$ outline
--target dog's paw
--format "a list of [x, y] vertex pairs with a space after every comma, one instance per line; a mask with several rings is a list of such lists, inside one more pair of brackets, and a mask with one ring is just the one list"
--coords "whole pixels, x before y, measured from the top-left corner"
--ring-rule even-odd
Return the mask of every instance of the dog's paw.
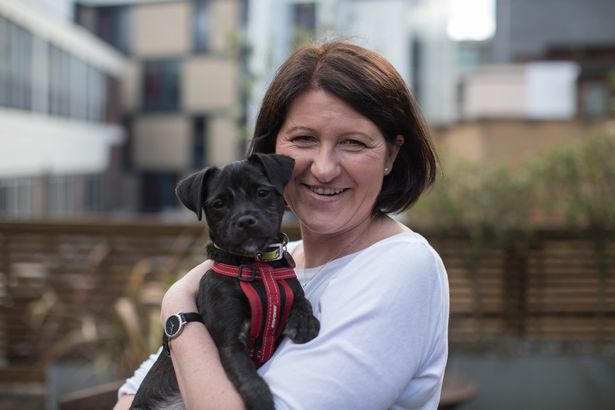
[[317, 336], [320, 328], [320, 323], [318, 319], [311, 314], [311, 312], [293, 311], [289, 317], [283, 332], [283, 334], [287, 336], [295, 343], [305, 343], [311, 340]]

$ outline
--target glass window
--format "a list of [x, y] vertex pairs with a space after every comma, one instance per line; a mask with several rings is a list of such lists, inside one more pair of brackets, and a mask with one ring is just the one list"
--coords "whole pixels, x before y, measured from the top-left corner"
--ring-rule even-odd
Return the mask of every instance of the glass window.
[[143, 212], [158, 212], [174, 208], [177, 203], [176, 197], [174, 190], [178, 180], [176, 173], [155, 172], [142, 174], [141, 181], [142, 192], [141, 197], [141, 208]]
[[583, 114], [588, 117], [596, 117], [605, 116], [608, 112], [608, 93], [605, 86], [600, 82], [588, 82], [582, 87], [581, 98], [583, 110]]
[[9, 39], [8, 28], [9, 22], [0, 15], [0, 106], [4, 105], [8, 105], [9, 79], [8, 80], [9, 64], [10, 63], [9, 56]]
[[168, 60], [146, 61], [144, 64], [144, 68], [142, 94], [142, 106], [145, 111], [177, 111], [179, 107], [179, 62], [173, 58]]
[[203, 168], [207, 162], [207, 153], [206, 149], [207, 143], [207, 118], [203, 116], [198, 116], [193, 119], [193, 130], [192, 134], [193, 138], [192, 148], [193, 156], [193, 168], [198, 169]]
[[84, 180], [85, 185], [84, 190], [85, 190], [84, 201], [84, 210], [90, 212], [98, 212], [103, 210], [103, 177], [100, 175], [88, 175]]
[[106, 99], [106, 84], [105, 76], [102, 72], [91, 66], [88, 66], [87, 71], [87, 119], [94, 121], [102, 121], [105, 119]]
[[32, 178], [26, 177], [20, 177], [18, 178], [7, 178], [0, 181], [0, 215], [14, 216], [21, 215], [31, 215], [33, 211], [33, 187]]
[[32, 63], [33, 37], [31, 33], [20, 26], [13, 23], [6, 19], [2, 19], [0, 23], [0, 104], [19, 109], [30, 110], [32, 105]]
[[65, 176], [57, 175], [55, 176], [51, 176], [48, 181], [47, 192], [47, 211], [52, 215], [65, 215], [71, 213], [73, 210], [72, 202], [73, 194], [73, 188], [70, 180], [70, 176]]
[[71, 85], [70, 70], [70, 63], [69, 56], [65, 51], [50, 43], [48, 51], [49, 63], [48, 75], [49, 77], [49, 114], [53, 115], [66, 117], [70, 115], [70, 89]]
[[300, 3], [292, 4], [292, 13], [294, 32], [294, 41], [296, 45], [300, 44], [313, 39], [316, 32], [316, 6], [315, 2], [304, 2]]
[[96, 23], [96, 34], [103, 40], [122, 52], [128, 54], [131, 49], [130, 39], [131, 35], [130, 29], [131, 25], [131, 11], [130, 7], [124, 6], [109, 6], [107, 7], [101, 7], [97, 9], [98, 13]]
[[70, 117], [87, 120], [87, 91], [88, 87], [87, 78], [87, 65], [81, 60], [77, 58], [71, 57], [69, 61], [70, 71], [69, 71], [71, 80], [69, 86], [70, 113]]
[[195, 0], [193, 4], [194, 9], [193, 16], [193, 49], [197, 52], [206, 52], [210, 50], [208, 45], [212, 27], [211, 14], [211, 0]]

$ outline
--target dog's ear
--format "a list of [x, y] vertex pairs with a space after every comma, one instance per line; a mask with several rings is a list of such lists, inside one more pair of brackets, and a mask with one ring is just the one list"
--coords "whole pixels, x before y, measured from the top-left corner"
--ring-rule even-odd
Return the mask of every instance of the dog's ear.
[[216, 167], [210, 167], [190, 175], [179, 182], [175, 190], [176, 195], [178, 198], [187, 208], [196, 213], [199, 221], [202, 219], [203, 205], [204, 200], [207, 194], [207, 184], [209, 179], [220, 170]]
[[273, 154], [253, 153], [248, 159], [249, 162], [260, 165], [264, 170], [267, 177], [280, 193], [282, 193], [283, 189], [290, 179], [293, 171], [295, 160], [285, 155]]

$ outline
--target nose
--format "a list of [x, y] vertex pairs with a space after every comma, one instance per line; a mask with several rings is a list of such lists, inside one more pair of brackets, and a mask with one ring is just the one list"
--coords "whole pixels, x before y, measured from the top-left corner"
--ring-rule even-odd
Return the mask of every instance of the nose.
[[339, 175], [340, 170], [338, 160], [333, 149], [329, 149], [326, 147], [322, 147], [318, 152], [316, 156], [314, 157], [310, 168], [311, 172], [319, 181], [324, 183], [329, 182]]
[[257, 224], [257, 222], [256, 218], [250, 215], [246, 215], [239, 217], [236, 222], [237, 227], [241, 230], [244, 230], [249, 229], [253, 227]]

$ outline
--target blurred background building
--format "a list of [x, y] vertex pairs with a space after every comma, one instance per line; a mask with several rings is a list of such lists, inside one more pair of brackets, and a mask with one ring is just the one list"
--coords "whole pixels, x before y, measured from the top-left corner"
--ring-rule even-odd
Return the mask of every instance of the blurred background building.
[[545, 148], [563, 141], [551, 136], [579, 126], [594, 130], [612, 111], [614, 90], [615, 38], [615, 3], [608, 0], [573, 1], [485, 0], [259, 0], [0, 0], [0, 103], [2, 150], [0, 154], [0, 215], [49, 216], [103, 213], [116, 215], [176, 212], [177, 205], [172, 189], [180, 177], [205, 165], [226, 163], [243, 155], [262, 96], [278, 66], [295, 46], [307, 40], [341, 35], [380, 52], [395, 65], [412, 89], [447, 158], [517, 162], [533, 149], [544, 129], [535, 127], [528, 140], [493, 139], [486, 126], [525, 132], [522, 121], [544, 122]]
[[0, 146], [0, 214], [21, 216], [71, 214], [75, 213], [103, 211], [105, 206], [105, 177], [113, 161], [114, 149], [122, 144], [126, 132], [118, 125], [120, 100], [119, 85], [126, 68], [125, 59], [114, 49], [70, 21], [71, 2], [45, 2], [56, 7], [43, 7], [43, 3], [2, 0], [0, 4]]

